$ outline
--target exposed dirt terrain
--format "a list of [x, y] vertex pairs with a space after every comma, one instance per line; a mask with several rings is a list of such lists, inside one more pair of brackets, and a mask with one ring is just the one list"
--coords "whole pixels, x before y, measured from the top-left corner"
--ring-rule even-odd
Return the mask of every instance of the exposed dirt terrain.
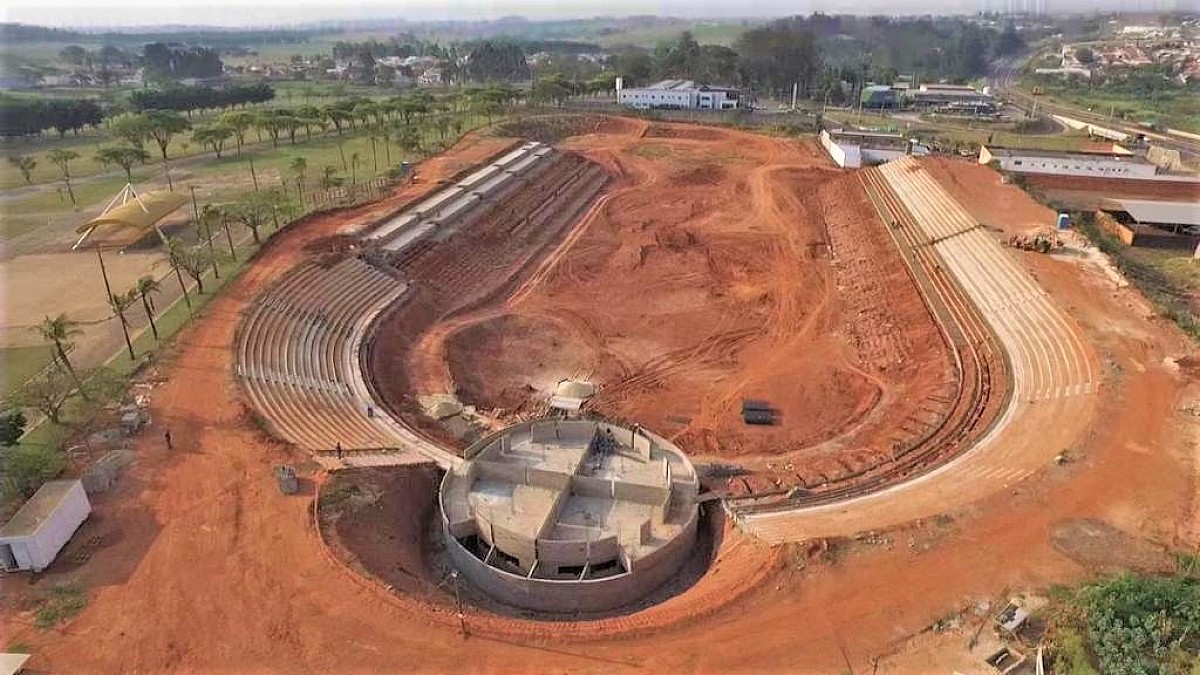
[[[668, 435], [694, 455], [737, 459], [748, 467], [768, 471], [769, 462], [792, 474], [805, 462], [857, 463], [856, 456], [887, 451], [884, 436], [913, 410], [911, 406], [949, 379], [949, 359], [935, 327], [884, 231], [865, 232], [862, 224], [876, 216], [856, 179], [829, 167], [813, 145], [714, 128], [653, 124], [644, 131], [636, 126], [599, 125], [601, 132], [575, 137], [564, 145], [614, 173], [616, 180], [590, 219], [580, 223], [534, 278], [492, 305], [429, 330], [447, 335], [444, 348], [423, 355], [447, 362], [456, 392], [464, 402], [505, 414], [547, 399], [562, 378], [587, 378], [601, 386], [589, 407], [609, 417], [632, 420]], [[766, 399], [776, 411], [778, 424], [752, 428], [741, 421], [741, 403], [744, 398]], [[771, 473], [734, 487], [750, 491], [768, 486], [777, 477]], [[411, 372], [426, 370], [410, 359]]]
[[[310, 255], [309, 245], [393, 209], [413, 194], [404, 192], [388, 204], [314, 217], [276, 236], [246, 273], [178, 338], [178, 353], [162, 367], [169, 380], [151, 392], [155, 427], [137, 441], [137, 460], [114, 490], [95, 499], [95, 513], [76, 539], [103, 535], [105, 543], [84, 566], [56, 566], [34, 580], [24, 575], [5, 576], [2, 615], [6, 644], [23, 644], [35, 655], [29, 666], [40, 672], [84, 673], [435, 672], [747, 672], [846, 673], [928, 673], [932, 664], [952, 664], [906, 642], [949, 612], [984, 599], [998, 601], [1012, 590], [1078, 581], [1105, 569], [1088, 564], [1097, 538], [1119, 547], [1134, 539], [1139, 560], [1160, 547], [1183, 549], [1200, 547], [1196, 418], [1179, 411], [1200, 401], [1194, 370], [1169, 365], [1195, 351], [1176, 329], [1155, 316], [1135, 292], [1115, 287], [1094, 269], [1047, 256], [1021, 255], [1047, 291], [1069, 309], [1106, 366], [1095, 425], [1070, 448], [1070, 459], [963, 510], [876, 537], [770, 550], [731, 531], [708, 574], [685, 594], [614, 623], [551, 625], [496, 621], [468, 611], [467, 625], [481, 627], [465, 641], [452, 614], [434, 612], [365, 581], [329, 555], [313, 523], [313, 485], [306, 479], [300, 496], [279, 495], [270, 470], [279, 463], [303, 461], [295, 452], [267, 439], [244, 413], [231, 371], [233, 335], [245, 306], [282, 274]], [[41, 631], [19, 607], [24, 594], [75, 577], [88, 589], [88, 607], [60, 629]], [[794, 155], [788, 162], [812, 162], [790, 142], [739, 134], [740, 145], [777, 144]], [[643, 157], [595, 154], [604, 166], [637, 171]], [[993, 216], [998, 228], [1025, 228], [1026, 219], [1015, 208], [1012, 217]], [[451, 154], [491, 156], [470, 139]], [[170, 427], [177, 449], [169, 453], [161, 443], [161, 429]], [[863, 216], [862, 232], [882, 231], [881, 224]], [[963, 201], [975, 209], [989, 209], [991, 202]], [[586, 137], [572, 143], [582, 146], [604, 140]]]

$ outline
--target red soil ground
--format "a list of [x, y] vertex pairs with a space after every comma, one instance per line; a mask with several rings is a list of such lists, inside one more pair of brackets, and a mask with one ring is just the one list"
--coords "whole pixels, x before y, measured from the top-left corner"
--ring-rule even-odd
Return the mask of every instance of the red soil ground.
[[[1175, 411], [1200, 399], [1194, 376], [1174, 371], [1163, 361], [1195, 350], [1172, 326], [1154, 318], [1136, 293], [1112, 286], [1092, 269], [1027, 255], [1047, 290], [1069, 308], [1108, 365], [1095, 427], [1071, 449], [1074, 459], [936, 523], [918, 524], [890, 535], [890, 545], [836, 545], [823, 563], [787, 548], [771, 579], [723, 608], [693, 614], [693, 598], [738, 589], [774, 556], [737, 535], [727, 537], [715, 567], [694, 591], [627, 619], [620, 640], [599, 629], [579, 642], [578, 632], [529, 631], [538, 637], [461, 637], [453, 620], [438, 621], [355, 577], [326, 554], [312, 521], [311, 484], [301, 496], [280, 496], [269, 470], [278, 463], [300, 461], [290, 450], [265, 439], [244, 414], [230, 368], [234, 329], [246, 303], [305, 255], [306, 246], [368, 213], [361, 210], [314, 218], [276, 236], [251, 269], [179, 338], [177, 356], [163, 366], [171, 379], [152, 393], [154, 420], [171, 428], [178, 450], [166, 452], [154, 430], [139, 439], [136, 461], [113, 492], [100, 496], [82, 535], [106, 534], [106, 544], [82, 567], [56, 566], [27, 586], [24, 575], [6, 576], [2, 620], [7, 644], [22, 643], [36, 655], [30, 666], [40, 671], [71, 673], [445, 672], [456, 671], [871, 673], [881, 657], [880, 673], [926, 673], [931, 661], [909, 653], [892, 668], [886, 656], [946, 613], [983, 598], [999, 600], [1015, 589], [1078, 581], [1097, 569], [1062, 537], [1099, 521], [1152, 544], [1193, 550], [1200, 545], [1199, 465], [1188, 443], [1196, 422]], [[66, 578], [78, 578], [88, 589], [89, 605], [59, 630], [39, 631], [17, 607], [23, 596]]]
[[[856, 178], [831, 168], [811, 144], [720, 129], [656, 124], [643, 137], [635, 126], [578, 137], [565, 145], [615, 173], [614, 186], [592, 218], [580, 224], [536, 278], [472, 317], [456, 317], [443, 351], [430, 355], [447, 360], [461, 399], [484, 408], [518, 410], [531, 398], [545, 399], [562, 378], [583, 377], [602, 385], [591, 405], [605, 415], [632, 420], [673, 438], [693, 455], [738, 459], [757, 469], [787, 456], [788, 472], [800, 472], [799, 464], [828, 454], [841, 462], [850, 454], [884, 451], [883, 434], [893, 430], [911, 409], [906, 405], [937, 389], [948, 376], [948, 358], [935, 329]], [[763, 428], [744, 425], [740, 413], [742, 398], [765, 398], [779, 413], [780, 424]]]

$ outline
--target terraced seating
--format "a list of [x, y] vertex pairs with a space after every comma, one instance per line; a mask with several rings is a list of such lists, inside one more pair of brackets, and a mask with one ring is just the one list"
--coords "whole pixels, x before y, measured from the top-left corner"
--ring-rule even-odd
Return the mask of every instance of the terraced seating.
[[527, 142], [503, 156], [471, 173], [456, 184], [441, 190], [375, 228], [364, 237], [369, 241], [381, 245], [386, 251], [399, 252], [443, 226], [458, 225], [478, 212], [485, 199], [502, 198], [507, 190], [535, 176], [548, 165], [554, 149], [537, 142]]
[[367, 414], [369, 403], [357, 396], [352, 386], [359, 343], [371, 319], [406, 292], [406, 284], [356, 258], [347, 258], [327, 268], [312, 263], [299, 267], [261, 297], [245, 319], [240, 331], [236, 370], [245, 385], [251, 403], [279, 437], [310, 451], [328, 450], [340, 443], [344, 449], [389, 448], [397, 442], [386, 426]]

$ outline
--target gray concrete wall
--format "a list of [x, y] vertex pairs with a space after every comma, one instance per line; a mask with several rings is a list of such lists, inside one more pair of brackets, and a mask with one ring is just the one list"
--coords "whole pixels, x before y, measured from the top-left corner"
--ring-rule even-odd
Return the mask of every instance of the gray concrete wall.
[[[580, 581], [555, 581], [529, 578], [505, 572], [488, 565], [467, 550], [454, 538], [447, 536], [447, 550], [454, 565], [466, 578], [494, 598], [508, 605], [549, 612], [602, 611], [614, 609], [638, 600], [659, 587], [674, 575], [688, 558], [695, 538], [696, 523], [694, 518], [685, 533], [653, 555], [637, 561], [637, 570], [604, 579]], [[622, 563], [629, 567], [629, 560]]]
[[483, 460], [477, 460], [472, 464], [479, 467], [477, 476], [481, 479], [488, 479], [516, 484], [527, 484], [525, 467], [518, 464], [508, 464]]
[[572, 479], [572, 492], [577, 495], [591, 497], [611, 497], [613, 489], [613, 482], [607, 479], [598, 478], [589, 476], [577, 475]]
[[663, 503], [669, 495], [669, 488], [662, 486], [642, 485], [624, 482], [615, 482], [615, 497], [620, 500], [629, 501], [644, 504], [657, 505]]
[[541, 564], [558, 566], [575, 565], [582, 565], [588, 562], [597, 563], [615, 559], [619, 556], [620, 548], [615, 534], [588, 542], [582, 541], [562, 541], [542, 539], [537, 542], [538, 557]]

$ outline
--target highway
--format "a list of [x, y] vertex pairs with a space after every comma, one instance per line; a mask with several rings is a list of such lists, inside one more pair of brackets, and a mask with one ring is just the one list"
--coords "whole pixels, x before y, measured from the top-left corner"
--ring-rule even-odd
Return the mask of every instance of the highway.
[[983, 228], [912, 157], [885, 164], [880, 170], [891, 190], [912, 216], [921, 245], [931, 248], [991, 326], [1010, 364], [1012, 395], [993, 427], [971, 448], [943, 466], [911, 480], [868, 495], [836, 503], [787, 511], [743, 514], [738, 520], [745, 530], [771, 543], [854, 535], [944, 513], [1011, 486], [1047, 465], [1085, 433], [1094, 405], [1096, 387], [1100, 378], [1093, 354], [1074, 322], [1060, 309], [1014, 257], [1014, 253]]

